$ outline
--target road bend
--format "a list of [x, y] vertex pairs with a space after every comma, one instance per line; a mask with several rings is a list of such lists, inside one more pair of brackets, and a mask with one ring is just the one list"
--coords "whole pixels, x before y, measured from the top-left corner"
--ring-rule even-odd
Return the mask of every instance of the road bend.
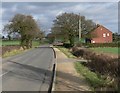
[[54, 53], [53, 49], [48, 46], [43, 46], [41, 47], [32, 49], [28, 51], [17, 55], [6, 59], [3, 59], [2, 70], [2, 75], [0, 75], [0, 78], [2, 78], [2, 91], [48, 91], [51, 79], [52, 73], [52, 69], [54, 61]]

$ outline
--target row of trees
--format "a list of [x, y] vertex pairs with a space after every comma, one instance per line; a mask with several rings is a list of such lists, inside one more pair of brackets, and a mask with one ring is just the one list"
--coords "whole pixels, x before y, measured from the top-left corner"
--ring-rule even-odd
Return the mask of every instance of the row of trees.
[[16, 33], [20, 34], [21, 40], [20, 38], [21, 42], [21, 46], [25, 49], [26, 48], [31, 48], [32, 46], [32, 40], [36, 38], [42, 39], [40, 38], [42, 38], [44, 34], [41, 30], [37, 23], [33, 18], [31, 15], [16, 14], [9, 22], [7, 25], [6, 24], [3, 31], [7, 31], [8, 35], [10, 35]]
[[85, 16], [81, 16], [77, 14], [71, 13], [64, 13], [62, 14], [57, 16], [55, 20], [53, 21], [54, 23], [52, 29], [51, 27], [51, 32], [52, 33], [48, 34], [48, 38], [52, 41], [54, 41], [55, 38], [62, 38], [63, 40], [63, 42], [69, 41], [72, 46], [74, 45], [74, 38], [77, 37], [78, 37], [79, 31], [78, 33], [79, 27], [79, 20], [81, 20], [81, 31], [82, 37], [90, 38], [94, 36], [91, 36], [91, 34], [88, 34], [94, 29], [98, 26], [91, 20], [86, 19]]

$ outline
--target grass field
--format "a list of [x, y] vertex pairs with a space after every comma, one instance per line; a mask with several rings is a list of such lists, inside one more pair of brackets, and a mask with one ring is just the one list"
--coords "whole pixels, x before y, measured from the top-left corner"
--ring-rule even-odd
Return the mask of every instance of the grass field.
[[7, 41], [9, 40], [6, 40], [2, 41], [2, 46], [11, 45], [20, 45], [20, 41], [19, 40], [15, 40]]
[[91, 50], [102, 53], [109, 53], [116, 54], [120, 54], [119, 49], [120, 51], [120, 48], [114, 47], [101, 47], [99, 48], [90, 48]]
[[[4, 46], [11, 45], [20, 45], [20, 41], [18, 40], [13, 40], [9, 41], [7, 40], [3, 40], [5, 41], [1, 41], [0, 44], [0, 45]], [[39, 41], [34, 41], [32, 42], [33, 46], [38, 46], [39, 45]]]

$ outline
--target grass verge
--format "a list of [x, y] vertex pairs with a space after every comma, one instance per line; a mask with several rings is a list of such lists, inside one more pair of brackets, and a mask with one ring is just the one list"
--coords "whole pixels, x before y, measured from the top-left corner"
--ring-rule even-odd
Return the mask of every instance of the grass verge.
[[3, 55], [1, 56], [4, 58], [11, 56], [15, 56], [14, 55], [22, 53], [22, 52], [26, 50], [23, 49], [22, 48], [18, 49], [15, 49], [9, 52], [7, 52]]
[[70, 51], [69, 49], [62, 47], [55, 47], [57, 48], [61, 51], [69, 58], [76, 58]]
[[93, 88], [96, 89], [94, 88], [104, 87], [106, 83], [106, 82], [103, 78], [99, 77], [98, 76], [97, 74], [91, 71], [86, 67], [79, 62], [76, 62], [75, 64], [74, 62], [75, 68], [76, 69], [78, 73], [82, 74]]

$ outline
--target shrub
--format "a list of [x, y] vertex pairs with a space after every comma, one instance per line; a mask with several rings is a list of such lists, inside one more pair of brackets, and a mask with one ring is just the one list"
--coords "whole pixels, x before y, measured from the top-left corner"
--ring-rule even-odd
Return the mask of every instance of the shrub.
[[[113, 43], [82, 43], [83, 46], [94, 47], [118, 47], [120, 43], [120, 42], [115, 42]], [[81, 44], [77, 44], [78, 47], [82, 45]]]
[[72, 50], [74, 50], [73, 53], [75, 56], [80, 57], [80, 56], [83, 57], [83, 58], [88, 60], [88, 62], [84, 64], [83, 65], [87, 66], [90, 70], [96, 73], [101, 77], [105, 77], [103, 78], [107, 81], [105, 85], [106, 85], [106, 88], [111, 88], [115, 90], [117, 90], [119, 86], [118, 87], [118, 82], [120, 81], [119, 77], [120, 79], [120, 76], [117, 74], [120, 73], [120, 67], [119, 69], [120, 65], [119, 63], [120, 59], [120, 56], [117, 60], [117, 58], [114, 59], [108, 56], [102, 54], [98, 55], [95, 53], [89, 50], [81, 49], [75, 50], [78, 48], [74, 49]]
[[83, 57], [83, 58], [88, 60], [87, 66], [93, 71], [99, 72], [101, 74], [106, 75], [110, 75], [114, 77], [115, 76], [117, 76], [118, 68], [118, 59], [114, 59], [108, 56], [102, 54], [98, 55], [95, 53], [89, 50], [81, 49], [76, 50], [74, 49], [76, 51], [73, 51], [73, 54], [78, 57]]
[[73, 46], [69, 43], [65, 43], [62, 45], [66, 48], [71, 48]]

